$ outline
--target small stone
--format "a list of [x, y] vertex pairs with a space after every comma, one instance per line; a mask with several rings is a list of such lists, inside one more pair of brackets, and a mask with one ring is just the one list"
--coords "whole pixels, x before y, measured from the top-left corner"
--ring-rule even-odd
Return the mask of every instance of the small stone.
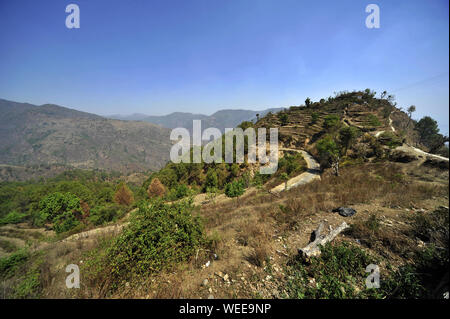
[[208, 297], [208, 299], [214, 299], [214, 297], [211, 293]]
[[208, 279], [204, 279], [202, 283], [202, 286], [207, 286], [208, 284]]
[[131, 286], [130, 285], [129, 282], [126, 282], [125, 285], [127, 288]]
[[224, 282], [225, 281], [228, 281], [229, 279], [229, 275], [227, 274], [226, 273], [223, 277]]

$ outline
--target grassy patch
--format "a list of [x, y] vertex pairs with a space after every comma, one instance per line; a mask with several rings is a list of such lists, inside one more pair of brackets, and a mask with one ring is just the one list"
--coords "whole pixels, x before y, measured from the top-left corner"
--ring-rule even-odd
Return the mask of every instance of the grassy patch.
[[310, 264], [306, 265], [299, 259], [293, 260], [289, 265], [287, 270], [288, 276], [287, 289], [289, 298], [315, 298], [328, 299], [355, 298], [373, 296], [377, 296], [376, 292], [372, 289], [368, 291], [365, 287], [365, 279], [369, 273], [364, 272], [368, 265], [374, 263], [374, 259], [368, 255], [361, 249], [353, 245], [346, 243], [342, 243], [337, 245], [329, 244], [321, 248], [322, 254], [317, 258], [313, 258]]
[[0, 277], [9, 277], [9, 276], [14, 274], [19, 267], [21, 267], [27, 260], [29, 256], [28, 252], [24, 249], [21, 249], [17, 251], [6, 257], [0, 259]]

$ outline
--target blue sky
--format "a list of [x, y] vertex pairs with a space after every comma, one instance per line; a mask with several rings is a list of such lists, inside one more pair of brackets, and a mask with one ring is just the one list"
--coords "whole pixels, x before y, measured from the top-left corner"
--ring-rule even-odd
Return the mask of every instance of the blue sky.
[[[412, 104], [417, 106], [416, 118], [427, 114], [437, 119], [443, 132], [448, 132], [449, 101], [449, 33], [448, 0], [328, 1], [273, 0], [171, 0], [157, 1], [81, 0], [27, 1], [0, 0], [0, 98], [36, 104], [53, 103], [103, 115], [141, 113], [158, 115], [178, 111], [210, 114], [222, 108], [241, 108], [260, 109], [302, 104], [307, 96], [315, 100], [332, 95], [335, 91], [371, 88], [378, 92], [385, 90], [394, 94], [398, 105], [405, 108]], [[371, 2], [380, 6], [381, 29], [367, 29], [365, 8]], [[79, 4], [81, 29], [67, 29], [65, 7], [71, 3]]]

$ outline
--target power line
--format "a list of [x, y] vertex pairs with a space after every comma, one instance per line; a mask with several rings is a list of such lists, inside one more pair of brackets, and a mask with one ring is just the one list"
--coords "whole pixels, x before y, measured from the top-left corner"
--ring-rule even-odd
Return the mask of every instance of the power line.
[[395, 93], [402, 90], [408, 89], [415, 86], [431, 81], [436, 79], [445, 75], [448, 75], [448, 71], [434, 76], [432, 77], [427, 78], [417, 82], [415, 82], [411, 84], [401, 88], [397, 89], [393, 91], [391, 91], [391, 93]]

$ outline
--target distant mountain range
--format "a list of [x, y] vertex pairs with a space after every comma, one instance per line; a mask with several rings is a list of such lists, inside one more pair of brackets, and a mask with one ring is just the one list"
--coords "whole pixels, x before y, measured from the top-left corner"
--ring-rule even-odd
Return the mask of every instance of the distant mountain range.
[[150, 116], [139, 114], [127, 116], [114, 116], [107, 118], [101, 116], [51, 104], [37, 105], [16, 102], [0, 99], [0, 164], [3, 170], [10, 166], [25, 167], [44, 165], [60, 165], [91, 169], [101, 169], [128, 172], [160, 169], [169, 159], [170, 149], [172, 142], [169, 137], [171, 128], [184, 127], [191, 130], [193, 119], [202, 119], [202, 128], [217, 127], [223, 132], [226, 127], [234, 127], [244, 121], [256, 118], [256, 114], [263, 116], [270, 111], [275, 112], [280, 109], [271, 109], [262, 111], [238, 110], [225, 110], [219, 111], [210, 116], [198, 114], [176, 112], [165, 116]]
[[98, 115], [82, 112], [56, 105], [48, 104], [38, 106], [25, 103], [19, 103], [0, 99], [0, 164], [5, 164], [23, 166], [61, 164], [82, 168], [96, 168], [121, 171], [134, 171], [161, 168], [168, 160], [171, 143], [168, 129], [150, 123], [131, 121], [122, 121], [104, 118]]
[[245, 121], [255, 120], [258, 113], [261, 118], [269, 112], [277, 112], [281, 110], [281, 108], [273, 108], [260, 111], [233, 109], [227, 109], [218, 111], [211, 115], [198, 114], [183, 112], [176, 112], [162, 116], [150, 116], [142, 114], [122, 115], [112, 115], [108, 118], [114, 119], [132, 121], [140, 121], [147, 122], [159, 125], [163, 127], [172, 129], [179, 127], [187, 128], [191, 133], [193, 120], [201, 120], [202, 128], [203, 129], [210, 127], [218, 128], [223, 133], [226, 128], [233, 128]]

